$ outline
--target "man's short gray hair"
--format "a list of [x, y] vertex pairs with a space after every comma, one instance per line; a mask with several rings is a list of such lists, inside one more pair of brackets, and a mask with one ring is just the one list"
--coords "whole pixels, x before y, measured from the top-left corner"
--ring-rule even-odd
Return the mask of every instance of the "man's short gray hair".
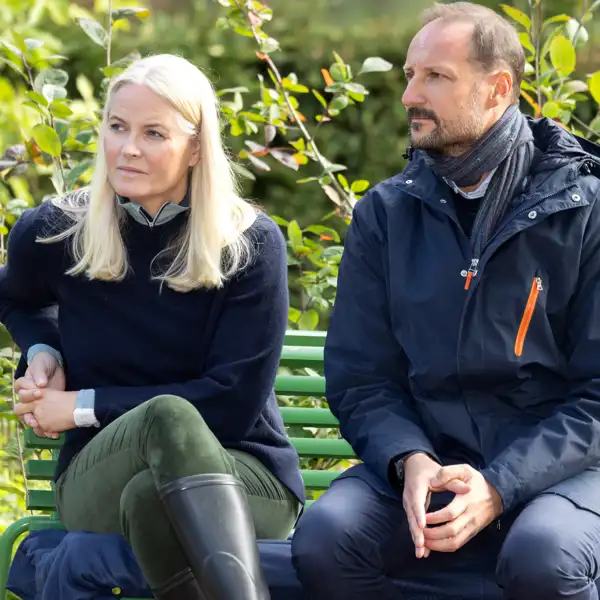
[[469, 2], [455, 2], [448, 4], [436, 4], [424, 11], [421, 18], [423, 26], [437, 20], [444, 22], [461, 22], [472, 23], [474, 27], [472, 42], [472, 59], [484, 68], [485, 72], [489, 72], [501, 65], [508, 67], [513, 77], [513, 103], [518, 103], [520, 92], [520, 86], [524, 76], [525, 62], [525, 56], [515, 28], [505, 19], [493, 10], [483, 6]]

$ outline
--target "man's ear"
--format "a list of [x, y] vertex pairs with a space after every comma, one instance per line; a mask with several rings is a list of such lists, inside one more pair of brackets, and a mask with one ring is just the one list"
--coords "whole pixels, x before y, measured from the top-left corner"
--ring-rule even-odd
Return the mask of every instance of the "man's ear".
[[507, 70], [500, 71], [490, 75], [490, 82], [491, 90], [489, 98], [489, 107], [492, 108], [504, 103], [511, 98], [513, 90], [513, 79], [511, 73]]

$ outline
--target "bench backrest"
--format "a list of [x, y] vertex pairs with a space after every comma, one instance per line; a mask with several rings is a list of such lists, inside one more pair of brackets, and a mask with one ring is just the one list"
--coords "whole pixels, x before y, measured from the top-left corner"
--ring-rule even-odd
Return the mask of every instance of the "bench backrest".
[[[302, 474], [307, 492], [308, 504], [321, 492], [326, 489], [347, 465], [347, 461], [356, 457], [346, 440], [339, 439], [338, 423], [328, 408], [320, 407], [324, 404], [325, 382], [323, 375], [323, 349], [325, 338], [325, 332], [289, 331], [286, 336], [275, 388], [280, 400], [282, 416], [291, 441], [301, 457]], [[52, 459], [33, 458], [26, 462], [26, 477], [29, 484], [27, 499], [27, 510], [50, 512], [55, 510], [54, 491], [46, 484], [44, 489], [31, 489], [40, 486], [31, 482], [52, 482], [56, 465], [55, 457], [63, 442], [63, 438], [56, 440], [37, 437], [30, 428], [25, 431], [25, 448], [37, 450], [51, 450]], [[301, 399], [302, 406], [286, 406], [293, 399]]]

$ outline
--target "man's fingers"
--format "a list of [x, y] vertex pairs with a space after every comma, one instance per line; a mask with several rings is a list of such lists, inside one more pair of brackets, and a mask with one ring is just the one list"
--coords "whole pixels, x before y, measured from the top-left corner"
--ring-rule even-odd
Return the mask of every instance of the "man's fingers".
[[418, 526], [415, 517], [411, 508], [409, 507], [406, 511], [407, 518], [410, 532], [415, 548], [424, 546], [424, 538], [422, 530]]
[[[462, 527], [456, 535], [439, 539], [426, 538], [426, 546], [430, 551], [445, 552], [454, 552], [458, 550], [477, 534], [479, 529], [473, 515], [464, 515], [464, 522], [461, 522]], [[431, 533], [436, 529], [443, 529], [441, 528], [431, 528]], [[462, 521], [463, 516], [459, 517]]]
[[468, 465], [450, 465], [452, 466], [443, 467], [439, 470], [438, 474], [430, 481], [430, 487], [437, 488], [445, 486], [452, 480], [460, 480], [464, 482], [469, 482], [472, 477], [472, 471]]
[[435, 512], [429, 513], [427, 514], [426, 519], [428, 525], [432, 525], [452, 521], [462, 515], [468, 507], [468, 501], [464, 495], [457, 495], [447, 506]]
[[457, 479], [453, 479], [448, 482], [445, 486], [446, 490], [456, 494], [465, 494], [471, 491], [471, 485], [463, 481]]
[[425, 544], [429, 547], [431, 541], [443, 540], [447, 538], [454, 538], [466, 527], [472, 518], [472, 514], [467, 510], [460, 515], [455, 519], [437, 527], [429, 527], [424, 530]]
[[423, 558], [425, 558], [429, 557], [431, 550], [427, 547], [425, 547], [424, 550]]

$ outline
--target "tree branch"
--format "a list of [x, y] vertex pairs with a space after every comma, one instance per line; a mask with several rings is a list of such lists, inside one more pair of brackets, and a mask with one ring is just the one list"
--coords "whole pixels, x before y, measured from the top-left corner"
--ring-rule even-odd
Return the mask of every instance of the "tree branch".
[[[289, 110], [300, 130], [306, 142], [308, 147], [314, 154], [317, 160], [321, 165], [325, 173], [330, 176], [332, 185], [340, 197], [344, 202], [344, 209], [350, 213], [353, 207], [350, 202], [348, 195], [337, 179], [332, 173], [328, 164], [319, 150], [313, 137], [302, 122], [298, 113], [295, 109], [286, 90], [283, 85], [283, 79], [276, 65], [268, 53], [264, 53], [267, 64], [274, 76], [277, 83], [278, 90], [283, 96]], [[238, 0], [234, 0], [235, 5], [245, 16], [249, 24], [255, 40], [260, 48], [261, 42], [247, 8], [244, 3]]]

